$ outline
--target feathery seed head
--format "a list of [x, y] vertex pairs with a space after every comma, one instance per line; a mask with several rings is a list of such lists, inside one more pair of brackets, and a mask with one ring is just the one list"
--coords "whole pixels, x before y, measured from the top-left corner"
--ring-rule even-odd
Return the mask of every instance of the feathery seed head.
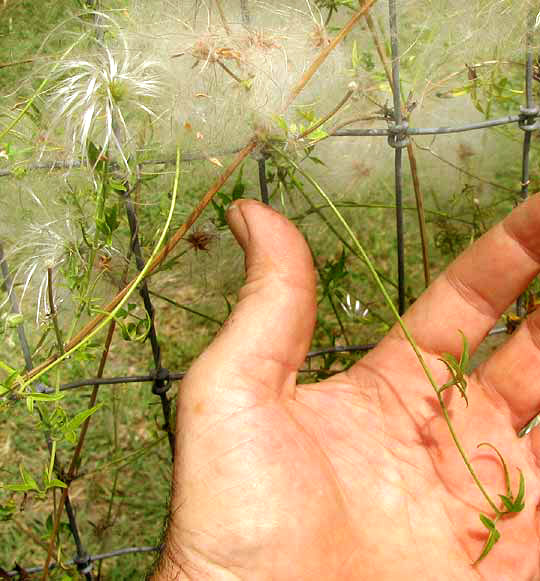
[[[30, 299], [36, 310], [36, 322], [38, 323], [46, 317], [48, 313], [47, 288], [49, 267], [55, 273], [59, 272], [71, 261], [84, 262], [78, 251], [81, 243], [80, 236], [75, 225], [70, 217], [56, 218], [51, 216], [43, 203], [37, 195], [29, 191], [30, 198], [41, 217], [41, 221], [30, 221], [23, 231], [17, 234], [17, 241], [10, 248], [6, 248], [5, 258], [8, 265], [13, 271], [13, 286], [22, 289], [17, 292], [22, 312], [25, 313], [24, 303], [30, 294]], [[60, 284], [55, 284], [54, 290], [55, 297], [61, 292]], [[0, 305], [1, 309], [9, 299], [9, 294]], [[54, 298], [57, 303], [62, 303], [62, 299]], [[35, 295], [31, 292], [32, 288], [36, 291]]]
[[156, 62], [142, 57], [140, 53], [132, 53], [122, 34], [120, 47], [115, 50], [96, 42], [96, 50], [83, 58], [65, 60], [57, 67], [55, 74], [57, 81], [50, 95], [48, 106], [55, 111], [52, 123], [53, 127], [65, 125], [65, 134], [74, 158], [78, 156], [84, 161], [88, 161], [88, 145], [93, 142], [104, 156], [112, 147], [119, 154], [124, 165], [128, 168], [127, 160], [132, 144], [133, 122], [127, 123], [127, 116], [137, 111], [141, 111], [155, 118], [156, 114], [149, 103], [160, 95], [161, 84], [157, 72], [158, 66]]

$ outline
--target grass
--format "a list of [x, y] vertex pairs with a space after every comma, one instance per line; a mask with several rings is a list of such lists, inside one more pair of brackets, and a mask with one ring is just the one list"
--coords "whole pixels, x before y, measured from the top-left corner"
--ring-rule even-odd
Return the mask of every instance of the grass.
[[[160, 426], [163, 421], [158, 398], [151, 393], [151, 384], [102, 387], [98, 398], [106, 405], [92, 421], [80, 470], [71, 492], [86, 550], [93, 554], [127, 546], [158, 545], [166, 512], [170, 480], [169, 448]], [[243, 256], [221, 221], [228, 195], [258, 196], [257, 163], [249, 158], [244, 165], [241, 179], [231, 180], [216, 199], [218, 207], [208, 207], [195, 227], [212, 233], [207, 250], [198, 250], [183, 240], [174, 252], [170, 266], [149, 279], [150, 290], [171, 299], [172, 303], [153, 297], [164, 366], [171, 370], [185, 370], [219, 330], [215, 323], [173, 304], [180, 305], [223, 321], [243, 279]], [[304, 186], [307, 197], [276, 180], [280, 170], [268, 163], [273, 205], [294, 220], [308, 238], [319, 274], [318, 297], [319, 307], [313, 347], [377, 342], [388, 329], [393, 318], [363, 266], [331, 231], [341, 227], [308, 186]], [[511, 209], [515, 196], [507, 191], [499, 190], [448, 167], [425, 151], [417, 150], [425, 199], [432, 277], [472, 241]], [[303, 168], [327, 179], [326, 189], [379, 269], [390, 282], [387, 286], [394, 298], [396, 275], [392, 166], [390, 150], [378, 157], [380, 144], [372, 144], [373, 154], [355, 166], [356, 173], [343, 175], [338, 146], [320, 146], [323, 165], [306, 161]], [[61, 47], [52, 40], [46, 42], [42, 53], [37, 53], [50, 30], [82, 7], [73, 0], [42, 4], [24, 0], [8, 0], [0, 11], [0, 50], [10, 63], [57, 54]], [[31, 188], [36, 190], [46, 183], [49, 198], [68, 201], [56, 207], [55, 218], [78, 201], [80, 219], [91, 221], [97, 207], [87, 171], [68, 175], [30, 173], [2, 180], [7, 209], [0, 228], [0, 237], [14, 242], [20, 234], [18, 209]], [[0, 566], [10, 570], [15, 564], [32, 565], [44, 562], [51, 501], [17, 495], [13, 521], [0, 522], [4, 542], [0, 548]], [[0, 482], [17, 482], [20, 461], [37, 477], [48, 459], [37, 419], [20, 404], [11, 408], [0, 430]], [[166, 215], [172, 180], [170, 166], [144, 166], [151, 178], [134, 195], [140, 220], [141, 244], [147, 258]], [[519, 139], [510, 148], [502, 131], [496, 136], [507, 149], [489, 164], [504, 168], [493, 176], [472, 156], [459, 156], [460, 140], [436, 141], [436, 149], [473, 174], [487, 175], [503, 187], [515, 189], [517, 170], [506, 163], [511, 156], [518, 167]], [[182, 165], [181, 196], [173, 217], [173, 230], [181, 224], [221, 169], [206, 159]], [[407, 176], [404, 189], [408, 303], [414, 302], [424, 287], [413, 190]], [[115, 334], [104, 376], [143, 374], [154, 368], [149, 344], [124, 340]], [[111, 240], [118, 253], [102, 259], [102, 280], [96, 290], [102, 305], [115, 293], [125, 265], [129, 232], [124, 219]], [[116, 558], [104, 562], [101, 579], [141, 578], [154, 558], [151, 553]], [[61, 382], [95, 375], [102, 339], [101, 334], [85, 352], [75, 355], [62, 369]], [[37, 79], [23, 83], [33, 69], [31, 63], [0, 68], [0, 85], [6, 91], [18, 89], [11, 103], [29, 96]], [[335, 354], [311, 360], [313, 372], [301, 374], [300, 381], [312, 381], [354, 364], [361, 354]], [[0, 358], [15, 366], [22, 366], [15, 330], [6, 328], [0, 348]], [[73, 414], [86, 407], [90, 390], [70, 391], [64, 406]], [[75, 549], [66, 527], [60, 530], [65, 558], [71, 558]], [[27, 317], [26, 328], [32, 345], [36, 344], [47, 320], [39, 328]], [[347, 296], [369, 310], [365, 317], [343, 309]], [[404, 76], [413, 86], [420, 77], [409, 58], [404, 65]], [[62, 326], [69, 327], [69, 298], [59, 312]], [[419, 38], [412, 27], [406, 33], [409, 44], [430, 35], [425, 29]], [[367, 49], [361, 56], [370, 68], [377, 58], [374, 51]], [[363, 146], [364, 141], [356, 139], [339, 146], [349, 151]], [[146, 156], [175, 157], [157, 146]], [[72, 448], [64, 442], [59, 445], [59, 456], [67, 459]], [[137, 296], [133, 298], [136, 316], [144, 316]], [[0, 490], [0, 506], [13, 496]], [[31, 221], [35, 209], [29, 208], [24, 221]], [[126, 276], [129, 280], [136, 272], [132, 263]], [[497, 338], [483, 346], [485, 356]], [[223, 154], [219, 160], [226, 166], [230, 158]], [[51, 578], [66, 581], [58, 571]], [[431, 142], [418, 140], [420, 145], [432, 146]], [[175, 398], [177, 385], [168, 394]], [[46, 358], [43, 349], [37, 359]], [[157, 145], [159, 136], [150, 136]]]
[[[52, 29], [77, 10], [77, 4], [72, 0], [59, 0], [52, 3], [42, 2], [34, 2], [30, 0], [7, 0], [0, 8], [0, 53], [2, 57], [0, 64], [0, 84], [3, 93], [14, 89], [30, 74], [34, 67], [34, 58], [39, 63], [42, 59], [55, 54], [61, 47], [53, 41], [46, 43], [42, 51], [42, 44]], [[33, 62], [23, 62], [29, 60]]]

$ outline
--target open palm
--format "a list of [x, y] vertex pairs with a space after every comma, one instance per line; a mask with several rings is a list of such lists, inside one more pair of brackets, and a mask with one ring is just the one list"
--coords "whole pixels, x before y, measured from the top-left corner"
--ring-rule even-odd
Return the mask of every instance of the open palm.
[[[456, 390], [446, 390], [445, 399], [457, 434], [485, 488], [497, 504], [506, 487], [501, 464], [492, 448], [476, 446], [486, 441], [497, 447], [507, 462], [514, 492], [518, 489], [520, 468], [526, 479], [525, 510], [498, 522], [501, 538], [489, 556], [473, 567], [488, 534], [478, 517], [479, 512], [493, 517], [490, 507], [474, 483], [453, 442], [434, 393], [411, 348], [396, 326], [374, 350], [347, 371], [318, 384], [296, 385], [296, 376], [309, 348], [315, 320], [315, 276], [308, 247], [295, 227], [278, 213], [253, 201], [240, 201], [229, 212], [230, 227], [246, 252], [248, 277], [237, 306], [218, 337], [193, 365], [182, 385], [179, 397], [171, 518], [163, 558], [154, 579], [327, 581], [421, 579], [454, 580], [487, 579], [491, 581], [540, 579], [539, 549], [540, 437], [535, 431], [522, 440], [515, 433], [540, 407], [540, 316], [533, 313], [512, 338], [468, 379], [469, 408]], [[406, 314], [405, 321], [440, 385], [448, 380], [448, 371], [438, 358], [446, 351], [459, 358], [462, 330], [474, 350], [506, 308], [540, 270], [540, 197], [533, 197], [473, 245], [439, 277]]]

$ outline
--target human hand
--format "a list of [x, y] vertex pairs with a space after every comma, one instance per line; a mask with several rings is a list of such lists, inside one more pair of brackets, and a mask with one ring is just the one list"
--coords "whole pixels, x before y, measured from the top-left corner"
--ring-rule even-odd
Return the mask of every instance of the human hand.
[[[539, 548], [540, 430], [518, 440], [515, 432], [540, 409], [540, 312], [532, 314], [506, 344], [468, 378], [468, 409], [455, 390], [446, 390], [445, 397], [456, 432], [492, 499], [505, 492], [504, 472], [494, 452], [476, 445], [486, 441], [498, 447], [507, 462], [515, 492], [521, 468], [526, 480], [525, 510], [498, 523], [502, 538], [485, 560], [473, 566], [488, 535], [477, 513], [491, 514], [489, 507], [472, 480], [450, 436], [434, 392], [402, 331], [396, 326], [378, 346], [347, 371], [317, 384], [296, 385], [296, 376], [310, 346], [315, 320], [315, 276], [309, 249], [297, 228], [276, 212], [255, 201], [237, 201], [227, 215], [231, 228], [246, 253], [247, 280], [233, 313], [218, 336], [190, 369], [179, 391], [171, 516], [164, 553], [154, 580], [353, 581], [412, 579], [513, 581], [540, 579]], [[440, 385], [450, 377], [439, 358], [444, 351], [460, 358], [462, 329], [473, 352], [500, 316], [540, 270], [540, 197], [534, 196], [463, 253], [410, 308], [404, 319]]]

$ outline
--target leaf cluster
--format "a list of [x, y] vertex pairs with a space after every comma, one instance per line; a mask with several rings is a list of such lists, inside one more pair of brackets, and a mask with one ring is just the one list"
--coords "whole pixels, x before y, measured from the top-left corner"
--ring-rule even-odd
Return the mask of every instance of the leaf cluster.
[[243, 178], [243, 165], [237, 176], [234, 184], [230, 193], [219, 191], [211, 202], [216, 215], [214, 221], [216, 227], [221, 228], [227, 227], [226, 212], [229, 206], [236, 200], [241, 199], [244, 197], [246, 190], [246, 185]]
[[502, 504], [502, 509], [497, 513], [493, 519], [483, 514], [479, 515], [481, 522], [485, 526], [489, 533], [481, 553], [475, 562], [475, 564], [485, 558], [500, 538], [500, 533], [496, 526], [498, 521], [502, 518], [522, 511], [525, 506], [524, 500], [525, 494], [525, 480], [522, 471], [518, 469], [520, 476], [517, 494], [512, 493], [509, 471], [506, 463], [502, 455], [494, 446], [487, 442], [483, 442], [477, 447], [486, 446], [495, 451], [503, 467], [506, 489], [506, 495], [499, 494]]
[[459, 362], [451, 353], [445, 353], [438, 359], [444, 363], [451, 375], [451, 379], [440, 387], [439, 387], [437, 392], [439, 396], [445, 390], [452, 387], [456, 387], [468, 406], [468, 400], [466, 391], [467, 387], [467, 381], [465, 376], [470, 357], [468, 340], [462, 331], [458, 330], [462, 337], [462, 350]]

